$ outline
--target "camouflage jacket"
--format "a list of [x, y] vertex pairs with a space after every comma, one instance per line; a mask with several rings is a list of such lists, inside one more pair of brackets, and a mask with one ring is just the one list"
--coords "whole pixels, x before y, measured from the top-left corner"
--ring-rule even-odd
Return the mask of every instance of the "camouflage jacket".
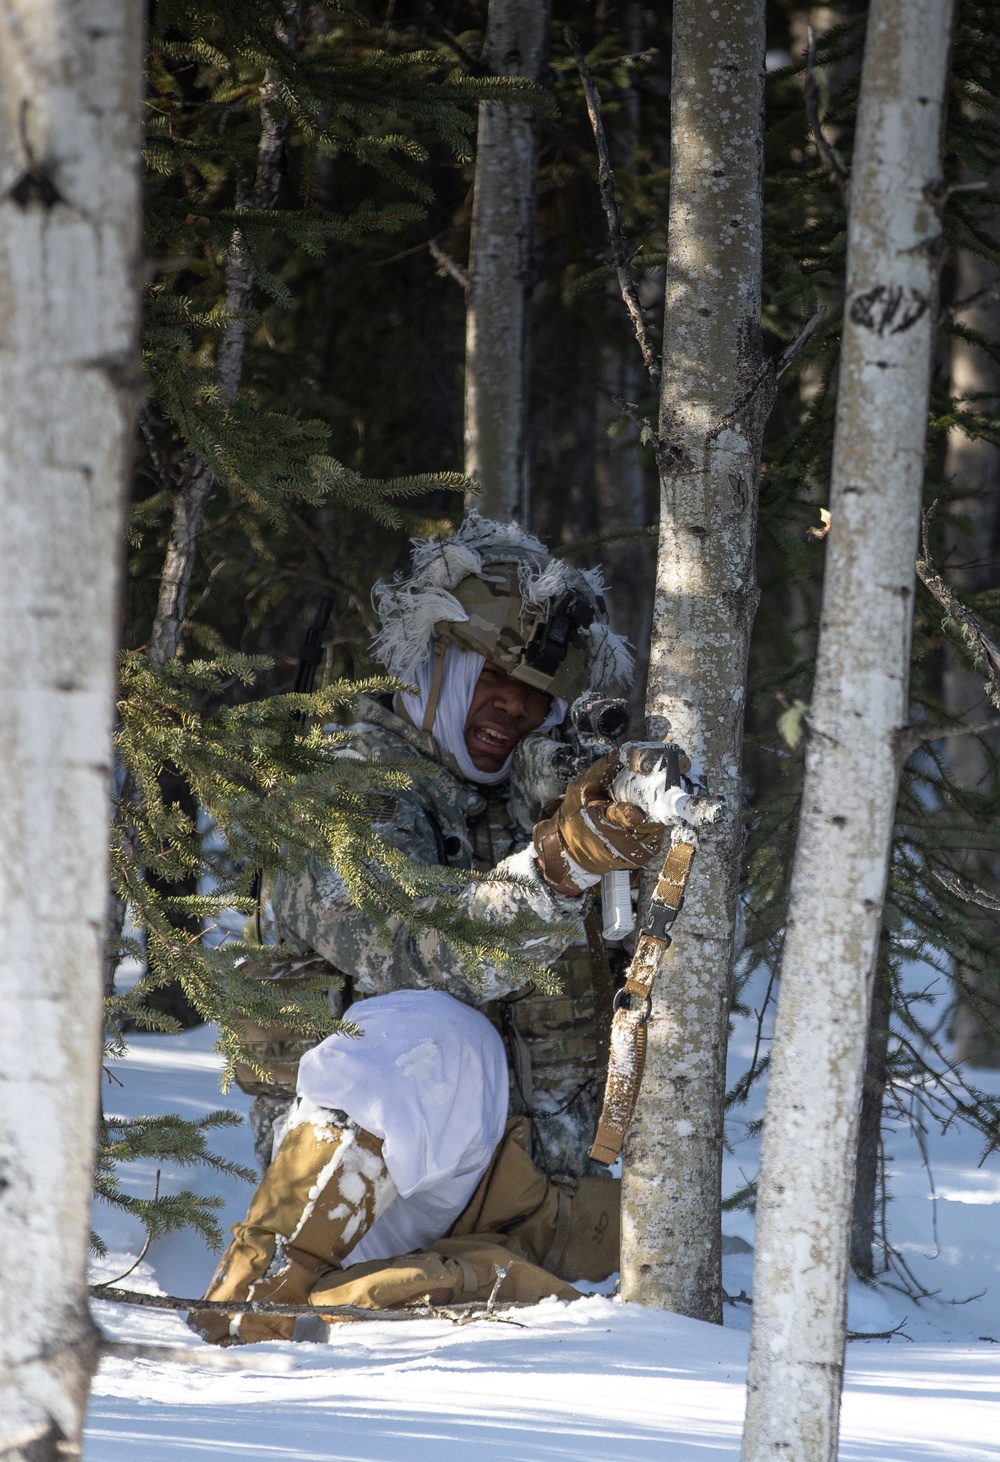
[[[581, 900], [561, 897], [542, 880], [530, 842], [530, 829], [519, 827], [504, 812], [508, 794], [494, 795], [464, 780], [452, 758], [433, 740], [375, 700], [365, 698], [359, 703], [363, 718], [353, 726], [352, 754], [367, 760], [410, 761], [410, 787], [393, 797], [389, 821], [376, 825], [384, 840], [419, 861], [482, 871], [496, 869], [518, 875], [519, 884], [488, 880], [469, 886], [461, 896], [471, 917], [503, 928], [525, 908], [549, 924], [563, 926], [558, 932], [533, 937], [524, 952], [536, 963], [551, 967], [570, 944], [583, 941]], [[376, 995], [403, 988], [441, 988], [467, 1003], [484, 1005], [510, 993], [516, 986], [509, 975], [482, 964], [475, 985], [464, 974], [460, 958], [444, 936], [431, 929], [414, 929], [398, 919], [390, 920], [388, 940], [350, 900], [344, 881], [335, 870], [312, 859], [302, 875], [277, 879], [270, 895], [279, 941], [320, 954], [348, 978], [355, 996]]]
[[[531, 760], [530, 742], [523, 743], [510, 784], [484, 789], [469, 783], [435, 741], [374, 700], [364, 699], [353, 745], [362, 757], [427, 762], [411, 772], [411, 786], [398, 797], [390, 822], [378, 828], [387, 841], [419, 860], [487, 871], [500, 866], [513, 869], [525, 883], [521, 886], [485, 881], [467, 889], [468, 910], [476, 917], [504, 926], [522, 907], [575, 932], [533, 939], [527, 955], [554, 970], [563, 988], [557, 996], [546, 996], [530, 986], [513, 993], [509, 979], [491, 967], [480, 968], [481, 987], [472, 987], [447, 939], [432, 931], [414, 931], [398, 920], [390, 926], [389, 942], [352, 903], [337, 872], [314, 861], [299, 878], [278, 879], [271, 893], [277, 934], [292, 954], [320, 955], [349, 980], [355, 998], [401, 988], [438, 988], [483, 1008], [505, 1038], [511, 1065], [511, 1109], [532, 1117], [534, 1159], [549, 1172], [580, 1176], [590, 1168], [586, 1154], [596, 1126], [603, 1072], [595, 1019], [594, 975], [583, 923], [587, 900], [561, 898], [541, 879], [530, 844], [530, 824], [538, 812], [536, 798], [516, 772]], [[269, 1061], [280, 1054], [276, 1048], [265, 1053]]]

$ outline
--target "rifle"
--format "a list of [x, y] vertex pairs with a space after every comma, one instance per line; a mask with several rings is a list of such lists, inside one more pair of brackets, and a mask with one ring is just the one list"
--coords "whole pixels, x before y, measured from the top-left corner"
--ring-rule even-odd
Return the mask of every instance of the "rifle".
[[[322, 638], [330, 619], [334, 603], [332, 597], [324, 596], [319, 600], [315, 616], [302, 641], [292, 694], [311, 694], [315, 688], [317, 670], [323, 659]], [[296, 721], [304, 725], [306, 721], [305, 712], [294, 712]]]
[[[570, 707], [569, 743], [573, 753], [564, 762], [567, 781], [601, 757], [617, 751], [621, 767], [610, 788], [615, 799], [639, 805], [653, 821], [672, 821], [686, 798], [681, 772], [690, 766], [680, 747], [672, 743], [646, 742], [620, 742], [628, 721], [627, 703], [622, 699], [602, 697], [586, 691]], [[636, 927], [629, 870], [613, 870], [601, 878], [602, 934], [606, 940], [621, 941]]]

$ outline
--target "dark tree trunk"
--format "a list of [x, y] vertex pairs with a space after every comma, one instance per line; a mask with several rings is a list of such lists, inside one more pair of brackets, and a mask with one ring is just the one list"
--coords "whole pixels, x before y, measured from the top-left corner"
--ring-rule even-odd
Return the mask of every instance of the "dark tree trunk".
[[883, 930], [880, 939], [874, 974], [871, 1015], [867, 1040], [863, 1093], [860, 1113], [850, 1245], [850, 1260], [853, 1271], [862, 1280], [872, 1280], [876, 1272], [874, 1248], [881, 1172], [881, 1124], [887, 1078], [892, 986], [887, 933]]

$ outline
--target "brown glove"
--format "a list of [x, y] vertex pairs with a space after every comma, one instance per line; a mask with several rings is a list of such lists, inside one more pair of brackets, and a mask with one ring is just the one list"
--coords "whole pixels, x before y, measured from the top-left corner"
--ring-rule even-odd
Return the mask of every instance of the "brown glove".
[[534, 826], [533, 837], [543, 876], [559, 893], [574, 894], [581, 891], [574, 881], [566, 855], [588, 873], [602, 875], [613, 870], [641, 868], [660, 851], [664, 829], [662, 825], [648, 821], [643, 810], [631, 803], [610, 801], [607, 792], [619, 769], [617, 757], [611, 756], [597, 761], [570, 782], [560, 805], [553, 815]]

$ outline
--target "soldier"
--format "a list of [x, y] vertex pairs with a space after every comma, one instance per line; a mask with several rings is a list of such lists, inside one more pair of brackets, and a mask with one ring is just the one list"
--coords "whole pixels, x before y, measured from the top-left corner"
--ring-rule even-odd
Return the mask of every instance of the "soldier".
[[[550, 741], [575, 695], [630, 676], [628, 646], [609, 630], [600, 576], [553, 559], [537, 538], [471, 513], [452, 539], [416, 541], [411, 573], [375, 587], [372, 598], [383, 625], [374, 648], [391, 673], [415, 687], [389, 701], [363, 698], [349, 756], [408, 765], [409, 786], [395, 798], [379, 830], [386, 841], [419, 860], [503, 875], [470, 884], [463, 895], [469, 915], [505, 930], [527, 910], [535, 927], [524, 953], [561, 977], [561, 995], [513, 989], [511, 976], [487, 964], [469, 972], [444, 934], [391, 920], [388, 937], [353, 906], [338, 872], [313, 860], [301, 876], [278, 878], [271, 895], [276, 933], [285, 954], [310, 972], [321, 959], [338, 971], [353, 1002], [346, 1013], [365, 1033], [361, 1041], [337, 1034], [301, 1056], [295, 1104], [279, 1089], [257, 1105], [257, 1130], [276, 1157], [209, 1289], [209, 1298], [309, 1298], [324, 1272], [388, 1259], [441, 1242], [472, 1198], [509, 1130], [508, 1109], [527, 1117], [534, 1161], [548, 1178], [581, 1179], [596, 1121], [601, 1072], [594, 1006], [611, 1006], [608, 957], [588, 916], [586, 892], [610, 869], [641, 868], [659, 849], [664, 829], [631, 804], [609, 800], [609, 777], [601, 767], [574, 779], [556, 810], [541, 806], [554, 790]], [[204, 1312], [191, 1321], [216, 1340], [258, 1338], [261, 1326], [219, 1325]], [[554, 1190], [538, 1176], [553, 1231], [570, 1226]], [[548, 1236], [526, 1244], [526, 1256], [557, 1270]], [[263, 1334], [291, 1333], [276, 1321]]]

